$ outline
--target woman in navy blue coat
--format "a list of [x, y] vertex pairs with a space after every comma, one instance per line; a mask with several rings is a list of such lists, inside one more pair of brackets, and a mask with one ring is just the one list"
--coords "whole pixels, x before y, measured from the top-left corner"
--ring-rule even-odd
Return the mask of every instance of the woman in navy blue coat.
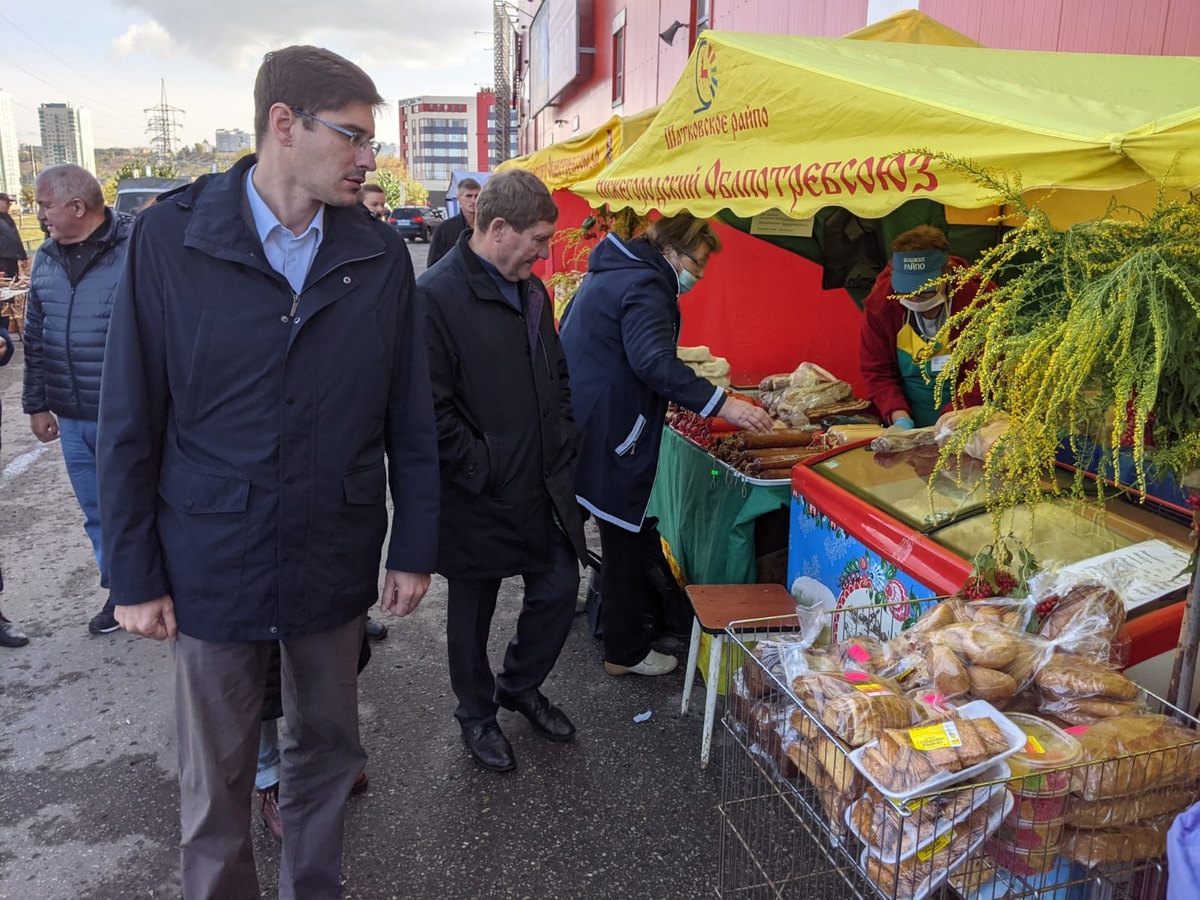
[[641, 534], [657, 468], [662, 426], [669, 401], [705, 416], [720, 415], [732, 423], [754, 431], [769, 431], [772, 422], [762, 409], [735, 398], [689, 369], [676, 355], [681, 321], [679, 298], [702, 278], [711, 255], [721, 249], [720, 240], [707, 222], [685, 213], [653, 222], [645, 237], [624, 243], [611, 233], [590, 254], [588, 272], [561, 322], [561, 340], [568, 359], [573, 409], [581, 437], [576, 480], [577, 500], [597, 517], [603, 552], [601, 587], [606, 669], [611, 674], [662, 675], [675, 669], [676, 658], [653, 651], [642, 621], [653, 590], [644, 571]]

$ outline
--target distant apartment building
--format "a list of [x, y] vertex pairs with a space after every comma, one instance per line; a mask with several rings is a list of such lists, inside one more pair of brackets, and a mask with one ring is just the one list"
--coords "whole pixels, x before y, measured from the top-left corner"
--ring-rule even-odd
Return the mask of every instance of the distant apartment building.
[[13, 112], [13, 97], [7, 92], [0, 89], [0, 191], [14, 197], [19, 197], [21, 184], [20, 171], [19, 148]]
[[480, 158], [479, 143], [480, 130], [475, 96], [423, 96], [399, 100], [399, 157], [406, 161], [411, 177], [422, 184], [430, 193], [431, 202], [437, 204], [446, 191], [452, 171], [481, 171], [488, 161]]
[[215, 131], [216, 147], [216, 153], [239, 153], [245, 150], [253, 151], [256, 146], [255, 135], [238, 129], [219, 129]]
[[496, 143], [497, 124], [497, 111], [494, 91], [480, 91], [477, 97], [477, 106], [482, 121], [481, 130], [486, 130], [486, 143], [481, 148], [481, 165], [478, 171], [489, 171], [505, 160], [517, 156], [518, 136], [518, 118], [516, 106], [509, 107], [509, 147], [502, 153]]
[[67, 163], [79, 165], [96, 175], [94, 147], [89, 111], [66, 103], [44, 103], [38, 109], [44, 165], [47, 167]]

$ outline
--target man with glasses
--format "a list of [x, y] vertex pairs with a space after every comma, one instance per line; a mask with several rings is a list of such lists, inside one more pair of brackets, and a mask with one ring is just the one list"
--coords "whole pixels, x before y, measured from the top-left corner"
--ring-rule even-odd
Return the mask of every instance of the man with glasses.
[[[138, 219], [115, 309], [100, 411], [101, 507], [117, 618], [130, 633], [173, 641], [181, 797], [183, 894], [187, 898], [257, 898], [259, 894], [250, 838], [250, 804], [266, 676], [273, 646], [281, 651], [282, 702], [286, 723], [279, 797], [283, 836], [279, 897], [331, 898], [341, 895], [344, 805], [365, 760], [358, 729], [357, 668], [367, 610], [378, 596], [385, 611], [406, 616], [421, 602], [436, 560], [438, 460], [428, 369], [410, 258], [400, 237], [356, 208], [357, 193], [375, 164], [374, 110], [383, 101], [366, 72], [336, 54], [314, 47], [293, 47], [267, 54], [255, 84], [257, 155], [164, 197]], [[382, 597], [377, 588], [389, 489], [395, 506]]]

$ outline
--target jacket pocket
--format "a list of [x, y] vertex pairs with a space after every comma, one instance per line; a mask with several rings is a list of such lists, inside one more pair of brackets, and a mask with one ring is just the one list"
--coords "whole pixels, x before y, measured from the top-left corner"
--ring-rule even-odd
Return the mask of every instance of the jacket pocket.
[[637, 441], [640, 437], [646, 424], [646, 419], [644, 415], [639, 414], [630, 432], [622, 443], [616, 447], [614, 451], [616, 455], [621, 456], [633, 450]]
[[176, 466], [166, 465], [160, 475], [159, 494], [170, 506], [182, 512], [195, 515], [245, 512], [248, 505], [250, 483], [248, 479], [200, 472]]
[[386, 476], [384, 464], [380, 463], [346, 473], [343, 477], [343, 488], [345, 503], [353, 505], [372, 505], [382, 502], [386, 485]]

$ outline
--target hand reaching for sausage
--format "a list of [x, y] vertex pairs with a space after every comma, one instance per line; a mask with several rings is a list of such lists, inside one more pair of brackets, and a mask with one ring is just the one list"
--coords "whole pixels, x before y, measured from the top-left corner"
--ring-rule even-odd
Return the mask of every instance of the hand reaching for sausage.
[[729, 395], [720, 408], [719, 415], [729, 422], [742, 428], [755, 433], [767, 433], [772, 429], [773, 421], [768, 413], [760, 407]]

